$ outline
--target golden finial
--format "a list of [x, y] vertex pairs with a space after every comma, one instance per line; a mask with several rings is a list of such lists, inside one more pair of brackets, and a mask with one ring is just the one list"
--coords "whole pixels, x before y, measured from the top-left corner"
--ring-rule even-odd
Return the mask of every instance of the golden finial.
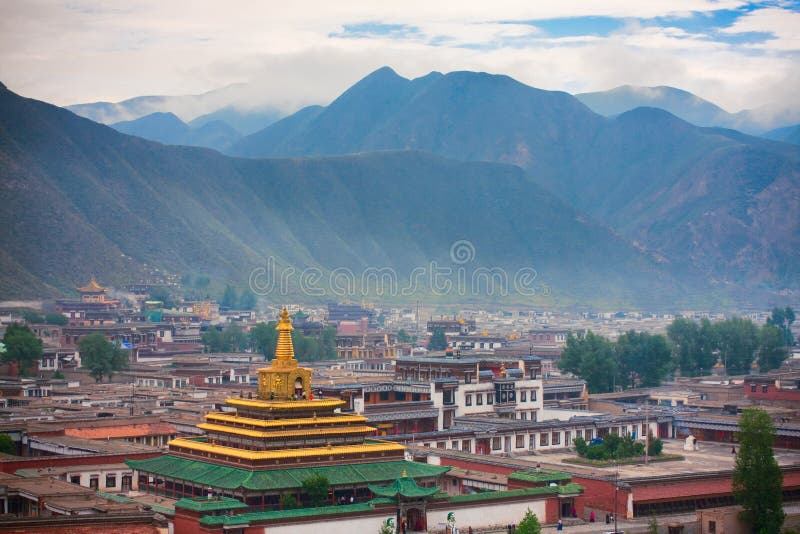
[[506, 377], [507, 372], [505, 367], [504, 363], [505, 362], [501, 363], [500, 372], [500, 376], [502, 377]]
[[401, 478], [407, 478], [408, 476], [407, 472], [405, 469], [402, 471]]

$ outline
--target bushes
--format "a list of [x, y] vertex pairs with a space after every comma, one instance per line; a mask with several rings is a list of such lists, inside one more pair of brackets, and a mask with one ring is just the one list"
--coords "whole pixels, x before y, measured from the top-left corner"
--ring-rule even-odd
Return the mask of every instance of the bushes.
[[[635, 441], [629, 433], [621, 437], [615, 434], [607, 434], [601, 443], [597, 443], [593, 442], [589, 444], [582, 438], [578, 437], [573, 440], [576, 452], [580, 457], [595, 460], [603, 460], [622, 459], [641, 456], [645, 455], [645, 445], [641, 442]], [[649, 455], [654, 456], [660, 455], [664, 444], [656, 438], [651, 438]]]

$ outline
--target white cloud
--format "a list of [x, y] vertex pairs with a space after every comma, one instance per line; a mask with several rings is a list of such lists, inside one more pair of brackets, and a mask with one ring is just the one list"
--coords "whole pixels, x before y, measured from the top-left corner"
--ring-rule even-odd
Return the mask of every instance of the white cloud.
[[739, 18], [729, 27], [720, 31], [727, 34], [740, 34], [753, 32], [772, 34], [773, 37], [764, 42], [751, 45], [752, 47], [772, 50], [791, 51], [800, 51], [800, 12], [793, 11], [776, 7], [771, 7], [751, 12]]
[[[732, 111], [777, 100], [792, 104], [793, 95], [780, 85], [798, 73], [797, 57], [781, 51], [796, 50], [797, 13], [777, 8], [763, 8], [740, 18], [726, 33], [768, 31], [777, 36], [762, 50], [717, 41], [706, 33], [690, 33], [677, 27], [646, 26], [635, 20], [660, 16], [678, 18], [700, 12], [736, 8], [745, 4], [737, 0], [686, 0], [533, 2], [526, 0], [509, 2], [409, 0], [401, 3], [358, 1], [276, 3], [253, 0], [235, 2], [138, 0], [122, 4], [83, 0], [65, 4], [42, 0], [0, 2], [0, 80], [19, 93], [59, 104], [104, 100], [115, 101], [143, 94], [192, 94], [240, 82], [236, 104], [245, 107], [271, 103], [289, 112], [309, 103], [327, 103], [355, 81], [381, 65], [393, 66], [403, 76], [416, 77], [431, 71], [478, 70], [506, 74], [537, 87], [572, 91], [602, 90], [619, 85], [673, 85], [696, 93]], [[536, 29], [536, 20], [583, 16], [617, 17], [631, 22], [609, 36], [583, 35], [551, 38]], [[415, 32], [348, 38], [344, 27], [368, 23], [395, 24], [415, 28]]]

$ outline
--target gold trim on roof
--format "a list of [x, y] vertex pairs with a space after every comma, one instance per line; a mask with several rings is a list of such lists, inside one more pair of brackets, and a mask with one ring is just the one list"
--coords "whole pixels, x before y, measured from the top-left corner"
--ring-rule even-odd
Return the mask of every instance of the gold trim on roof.
[[273, 401], [253, 399], [228, 398], [225, 403], [235, 406], [241, 406], [253, 408], [263, 408], [269, 411], [287, 411], [309, 409], [334, 409], [344, 406], [346, 402], [336, 399], [314, 400], [278, 401]]
[[273, 361], [273, 367], [277, 366], [282, 367], [281, 363], [288, 364], [292, 363], [295, 367], [297, 363], [295, 359], [291, 335], [293, 328], [287, 309], [284, 307], [280, 315], [279, 321], [276, 327], [278, 331], [278, 338], [275, 353], [275, 358]]
[[108, 288], [101, 286], [96, 280], [94, 276], [92, 276], [88, 284], [82, 287], [75, 288], [80, 292], [94, 293], [103, 292], [107, 292]]
[[170, 449], [178, 447], [195, 451], [204, 452], [255, 461], [260, 460], [277, 460], [291, 458], [299, 458], [319, 456], [366, 454], [380, 452], [396, 452], [405, 450], [404, 446], [396, 443], [388, 442], [353, 445], [319, 447], [296, 449], [285, 449], [265, 451], [249, 451], [226, 446], [204, 443], [185, 438], [176, 438], [169, 442]]
[[[248, 429], [210, 423], [202, 423], [197, 425], [198, 428], [208, 431], [239, 435], [262, 439], [277, 439], [297, 437], [311, 437], [319, 439], [328, 436], [357, 435], [368, 435], [374, 433], [375, 428], [368, 426], [358, 426], [337, 428], [319, 429], [310, 429], [263, 431], [252, 430]], [[319, 430], [314, 433], [313, 430]]]
[[204, 416], [206, 420], [218, 421], [236, 424], [248, 425], [256, 427], [269, 428], [276, 428], [298, 426], [327, 426], [363, 423], [367, 421], [366, 417], [355, 415], [343, 415], [331, 417], [303, 418], [268, 420], [257, 419], [225, 414], [211, 413]]

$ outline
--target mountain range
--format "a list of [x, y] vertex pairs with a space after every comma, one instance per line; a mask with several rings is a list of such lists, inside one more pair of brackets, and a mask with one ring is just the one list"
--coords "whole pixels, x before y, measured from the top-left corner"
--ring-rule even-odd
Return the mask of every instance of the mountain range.
[[626, 85], [606, 91], [575, 94], [575, 97], [597, 113], [611, 118], [639, 107], [652, 107], [662, 109], [680, 118], [697, 126], [720, 127], [734, 129], [754, 135], [763, 135], [770, 130], [800, 121], [800, 110], [789, 110], [769, 105], [765, 105], [755, 109], [742, 110], [735, 113], [730, 113], [709, 101], [683, 90], [666, 86], [649, 87]]
[[[696, 269], [718, 282], [778, 288], [797, 287], [800, 271], [795, 260], [800, 238], [797, 195], [800, 178], [800, 148], [724, 129], [696, 127], [662, 110], [641, 107], [610, 119], [597, 115], [570, 94], [533, 89], [507, 77], [467, 72], [431, 75], [409, 81], [385, 67], [362, 80], [328, 106], [303, 110], [237, 142], [230, 152], [246, 157], [277, 157], [338, 154], [397, 149], [425, 150], [450, 158], [511, 163], [526, 169], [532, 182], [551, 190], [574, 207], [591, 214], [649, 253], [683, 271]], [[776, 226], [777, 212], [782, 222]]]
[[115, 123], [110, 126], [120, 132], [167, 144], [176, 145], [199, 146], [210, 148], [220, 151], [225, 151], [241, 138], [241, 134], [222, 120], [202, 120], [197, 122], [193, 121], [189, 124], [185, 123], [172, 113], [156, 112], [134, 120]]
[[[567, 93], [537, 90], [507, 77], [468, 72], [434, 73], [409, 81], [385, 67], [361, 80], [329, 105], [306, 108], [234, 143], [229, 157], [204, 149], [160, 145], [124, 135], [53, 107], [3, 91], [0, 176], [11, 186], [3, 217], [15, 230], [3, 245], [2, 269], [3, 293], [18, 295], [27, 286], [7, 280], [27, 280], [40, 290], [63, 291], [91, 271], [117, 280], [154, 265], [171, 271], [204, 273], [243, 284], [248, 272], [270, 255], [282, 266], [319, 268], [323, 275], [341, 267], [356, 271], [385, 265], [405, 274], [434, 260], [447, 262], [450, 244], [467, 238], [475, 248], [477, 260], [468, 267], [498, 267], [510, 272], [533, 265], [547, 301], [558, 306], [579, 303], [673, 306], [731, 302], [762, 304], [798, 289], [800, 278], [796, 258], [800, 237], [800, 147], [717, 128], [699, 128], [657, 108], [639, 108], [607, 119]], [[85, 262], [68, 257], [68, 243], [94, 249]], [[68, 228], [53, 229], [51, 212], [58, 212]], [[15, 206], [25, 206], [38, 217], [31, 220]]]
[[[163, 145], [123, 134], [62, 109], [0, 89], [0, 182], [4, 200], [0, 222], [6, 230], [0, 237], [0, 294], [3, 298], [66, 293], [93, 273], [106, 283], [122, 285], [154, 267], [173, 273], [201, 273], [245, 287], [252, 272], [268, 265], [271, 257], [282, 274], [290, 268], [329, 280], [331, 272], [352, 272], [358, 283], [369, 268], [393, 268], [399, 282], [419, 281], [420, 289], [406, 298], [499, 300], [501, 293], [481, 297], [469, 287], [459, 296], [458, 268], [464, 268], [468, 285], [475, 268], [502, 269], [509, 274], [509, 295], [503, 300], [558, 305], [603, 303], [649, 305], [669, 299], [676, 303], [691, 301], [699, 286], [672, 274], [603, 225], [576, 210], [530, 180], [519, 167], [497, 163], [457, 161], [418, 151], [398, 151], [322, 158], [256, 159], [231, 158], [207, 149]], [[451, 290], [431, 290], [428, 283], [433, 263], [450, 270]], [[522, 269], [531, 278], [525, 288], [536, 290], [536, 297], [514, 291], [513, 278]], [[473, 253], [462, 263], [454, 263], [451, 246], [466, 239]], [[335, 294], [302, 294], [297, 277], [291, 280], [292, 298], [343, 298]], [[288, 298], [276, 287], [267, 298]], [[422, 277], [413, 274], [415, 268], [428, 272]], [[383, 297], [393, 297], [389, 287]]]

